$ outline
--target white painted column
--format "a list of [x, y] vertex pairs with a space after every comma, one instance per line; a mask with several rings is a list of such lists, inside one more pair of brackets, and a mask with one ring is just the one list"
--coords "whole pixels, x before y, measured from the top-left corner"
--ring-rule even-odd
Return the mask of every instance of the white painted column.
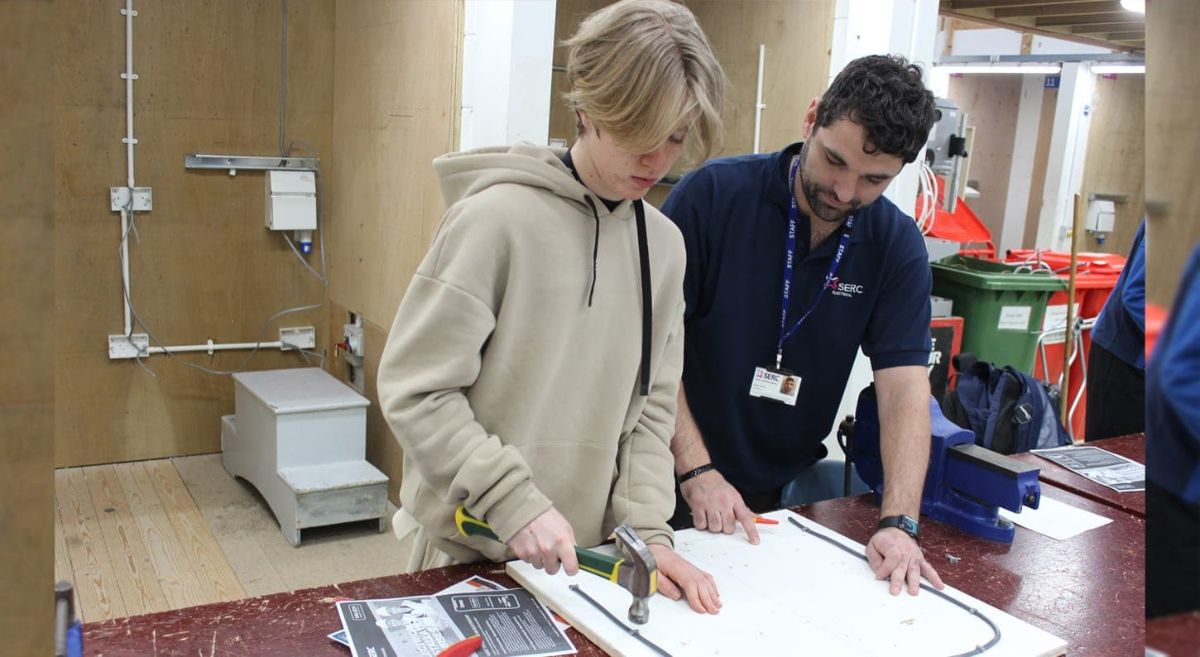
[[[892, 17], [891, 52], [905, 55], [910, 61], [922, 67], [926, 87], [931, 85], [931, 71], [934, 59], [938, 19], [938, 2], [934, 0], [902, 0], [894, 3]], [[910, 216], [915, 215], [916, 199], [919, 188], [919, 163], [924, 151], [915, 163], [905, 166], [900, 175], [892, 181], [885, 193], [888, 198]], [[879, 3], [869, 3], [875, 6]]]
[[1064, 251], [1070, 248], [1069, 232], [1073, 217], [1073, 195], [1080, 191], [1095, 82], [1087, 64], [1069, 63], [1063, 66], [1046, 171], [1046, 179], [1037, 233], [1036, 247]]
[[[927, 87], [931, 84], [930, 76], [937, 40], [938, 0], [896, 0], [889, 2], [874, 0], [838, 0], [835, 10], [829, 82], [852, 60], [871, 54], [899, 54], [922, 67]], [[869, 361], [860, 348], [848, 380], [836, 418], [837, 422], [855, 412], [859, 393], [874, 380]], [[905, 166], [883, 194], [909, 216], [914, 215], [919, 182], [919, 171], [916, 163]], [[836, 425], [824, 442], [833, 460], [841, 460], [842, 456], [836, 442]]]
[[[931, 84], [930, 77], [937, 38], [938, 2], [934, 0], [897, 0], [885, 3], [874, 0], [838, 0], [835, 8], [829, 82], [852, 60], [871, 54], [899, 54], [923, 67], [927, 87]], [[917, 166], [906, 166], [885, 191], [885, 196], [911, 216], [915, 211], [919, 172]]]
[[464, 22], [462, 100], [459, 142], [462, 150], [524, 141], [546, 145], [548, 136], [555, 8], [555, 0], [466, 0]]
[[1020, 101], [1013, 145], [1009, 181], [1001, 232], [997, 245], [998, 254], [1004, 254], [1008, 250], [1022, 247], [1032, 183], [1032, 174], [1036, 153], [1045, 76], [1028, 75], [1023, 77]]
[[873, 54], [886, 54], [892, 52], [890, 37], [894, 4], [901, 3], [875, 2], [871, 0], [838, 0], [835, 6], [835, 12], [829, 76], [829, 83], [851, 61], [863, 56]]

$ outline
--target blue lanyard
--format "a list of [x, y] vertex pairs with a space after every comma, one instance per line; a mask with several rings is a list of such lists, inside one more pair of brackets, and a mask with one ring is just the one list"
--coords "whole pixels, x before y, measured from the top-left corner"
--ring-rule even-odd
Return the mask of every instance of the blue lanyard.
[[782, 291], [780, 335], [777, 345], [776, 369], [781, 367], [784, 342], [794, 334], [818, 305], [826, 290], [830, 285], [848, 249], [848, 245], [855, 221], [855, 215], [851, 214], [846, 220], [839, 242], [838, 247], [817, 297], [812, 304], [789, 330], [787, 324], [791, 288], [796, 250], [796, 229], [799, 213], [795, 190], [795, 184], [799, 163], [799, 157], [795, 157], [792, 162], [789, 175], [789, 189], [791, 196], [788, 218], [788, 225]]

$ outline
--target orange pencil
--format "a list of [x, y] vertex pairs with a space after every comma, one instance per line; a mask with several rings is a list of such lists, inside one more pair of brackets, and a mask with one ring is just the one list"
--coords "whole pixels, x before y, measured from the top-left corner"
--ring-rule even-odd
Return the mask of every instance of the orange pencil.
[[760, 516], [755, 516], [754, 521], [756, 524], [773, 525], [778, 525], [780, 521], [773, 519], [767, 518]]

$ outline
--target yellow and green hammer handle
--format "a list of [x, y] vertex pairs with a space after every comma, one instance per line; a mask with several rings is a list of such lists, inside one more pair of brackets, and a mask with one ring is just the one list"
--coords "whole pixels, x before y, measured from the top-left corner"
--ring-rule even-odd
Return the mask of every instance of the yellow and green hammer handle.
[[[617, 583], [620, 567], [624, 560], [620, 557], [607, 555], [590, 549], [575, 546], [575, 552], [581, 569]], [[485, 521], [475, 518], [466, 511], [464, 506], [460, 505], [456, 510], [455, 521], [460, 533], [465, 536], [481, 536], [499, 541], [498, 537]]]

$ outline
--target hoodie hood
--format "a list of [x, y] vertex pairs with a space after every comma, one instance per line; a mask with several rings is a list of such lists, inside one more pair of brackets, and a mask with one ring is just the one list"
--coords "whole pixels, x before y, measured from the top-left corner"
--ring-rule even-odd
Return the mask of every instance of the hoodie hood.
[[641, 395], [648, 396], [650, 381], [650, 345], [652, 330], [652, 298], [644, 203], [623, 201], [610, 212], [603, 203], [597, 203], [592, 194], [574, 175], [561, 159], [565, 149], [554, 150], [526, 143], [519, 143], [512, 146], [491, 147], [444, 155], [435, 159], [434, 164], [444, 199], [448, 207], [497, 184], [514, 184], [543, 189], [584, 206], [583, 211], [590, 214], [594, 221], [592, 253], [592, 274], [586, 305], [592, 307], [598, 274], [601, 214], [628, 216], [630, 208], [634, 208], [641, 279], [642, 313], [642, 332]]
[[[578, 181], [560, 158], [566, 149], [553, 149], [522, 142], [511, 146], [488, 147], [443, 155], [433, 160], [440, 188], [447, 207], [496, 184], [516, 184], [545, 189], [561, 197], [577, 202], [588, 213], [594, 203], [599, 214], [610, 214], [602, 203], [597, 203], [597, 197]], [[629, 202], [622, 202], [612, 213], [627, 214]], [[591, 196], [593, 203], [587, 201]]]

